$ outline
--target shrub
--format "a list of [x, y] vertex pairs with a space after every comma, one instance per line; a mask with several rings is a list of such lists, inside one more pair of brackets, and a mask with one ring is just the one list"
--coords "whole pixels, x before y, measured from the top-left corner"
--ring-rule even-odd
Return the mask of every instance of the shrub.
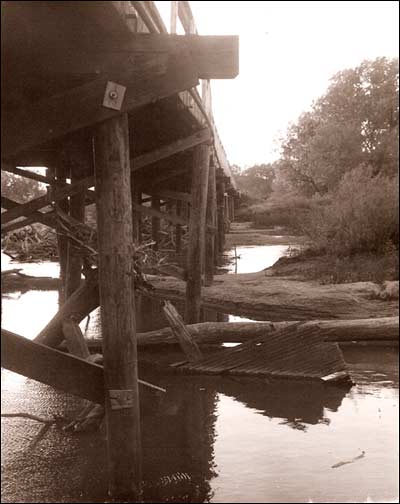
[[387, 254], [398, 248], [399, 232], [399, 211], [398, 176], [390, 178], [383, 175], [373, 176], [371, 169], [361, 166], [345, 175], [339, 185], [338, 189], [326, 199], [325, 205], [321, 205], [321, 201], [314, 201], [312, 209], [303, 227], [304, 232], [310, 237], [313, 246], [319, 250], [341, 256], [348, 256], [362, 252], [370, 252]]
[[267, 201], [239, 209], [235, 217], [239, 221], [251, 221], [255, 227], [270, 227], [279, 226], [291, 228], [294, 231], [299, 230], [301, 226], [301, 222], [308, 213], [311, 207], [311, 202], [308, 198], [292, 193], [274, 193]]

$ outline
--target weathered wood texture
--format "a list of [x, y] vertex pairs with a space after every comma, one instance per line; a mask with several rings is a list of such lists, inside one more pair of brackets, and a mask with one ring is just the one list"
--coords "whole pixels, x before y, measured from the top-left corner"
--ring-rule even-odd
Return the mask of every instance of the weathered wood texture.
[[[74, 140], [69, 142], [64, 146], [66, 157], [69, 162], [71, 178], [71, 185], [84, 178], [84, 173], [90, 171], [92, 164], [90, 145], [89, 143], [78, 142], [76, 136]], [[82, 257], [74, 244], [69, 240], [68, 247], [67, 272], [65, 290], [66, 298], [70, 297], [73, 293], [80, 286], [82, 271]], [[86, 191], [83, 189], [70, 197], [70, 216], [80, 222], [84, 223], [85, 219], [85, 209]]]
[[[110, 467], [110, 493], [115, 497], [138, 498], [140, 494], [141, 474], [141, 448], [135, 314], [134, 277], [132, 254], [132, 214], [129, 151], [128, 119], [125, 114], [102, 123], [96, 131], [95, 144], [96, 205], [97, 211], [99, 255], [99, 277], [105, 384], [106, 388], [106, 414], [108, 438], [108, 455]], [[121, 409], [114, 406], [114, 396], [116, 401], [123, 394], [127, 394], [128, 400]]]
[[[30, 218], [15, 222], [9, 223], [2, 227], [2, 233], [10, 232], [26, 225], [30, 224], [34, 222], [39, 222], [50, 227], [55, 227], [55, 223], [54, 214], [52, 211], [44, 213], [36, 211], [31, 214]], [[6, 197], [1, 196], [1, 207], [8, 210], [21, 206], [22, 205]]]
[[162, 219], [171, 222], [175, 224], [187, 225], [188, 224], [187, 220], [181, 217], [166, 212], [162, 212], [154, 207], [150, 207], [142, 205], [134, 204], [134, 209], [141, 213], [147, 214], [148, 215], [159, 220]]
[[173, 155], [196, 146], [202, 143], [207, 142], [211, 139], [211, 132], [209, 128], [204, 128], [186, 137], [177, 140], [150, 152], [136, 156], [131, 164], [131, 170], [134, 171], [138, 170], [143, 167], [169, 157]]
[[320, 334], [318, 327], [307, 327], [296, 325], [272, 332], [268, 337], [264, 336], [253, 338], [249, 341], [233, 348], [223, 349], [195, 363], [184, 364], [178, 367], [179, 370], [192, 373], [221, 374], [255, 376], [266, 376], [329, 381], [327, 375], [333, 375], [331, 380], [349, 380], [349, 375], [342, 353], [337, 344], [324, 341]]
[[[181, 224], [176, 224], [175, 229], [175, 249], [177, 254], [181, 253], [182, 247], [182, 228]], [[180, 217], [182, 213], [182, 201], [178, 200], [176, 203], [175, 212], [176, 217]]]
[[34, 341], [51, 347], [55, 347], [61, 343], [64, 338], [62, 327], [63, 321], [73, 315], [75, 319], [78, 323], [99, 305], [99, 292], [97, 280], [92, 281], [84, 281], [81, 285], [68, 299], [53, 318], [40, 333], [36, 337]]
[[[216, 219], [216, 211], [217, 207], [216, 196], [216, 189], [215, 166], [214, 161], [212, 158], [210, 162], [208, 182], [207, 204], [206, 217], [206, 221], [207, 227], [212, 227], [216, 228], [217, 224]], [[205, 285], [212, 285], [215, 266], [215, 239], [216, 233], [207, 231], [206, 233], [205, 252]]]
[[[318, 327], [319, 333], [324, 340], [340, 342], [347, 341], [394, 341], [399, 340], [399, 317], [386, 317], [384, 318], [349, 320], [319, 320], [303, 322], [303, 327]], [[185, 326], [195, 342], [199, 344], [220, 344], [226, 342], [242, 343], [259, 336], [267, 336], [282, 328], [297, 325], [298, 321], [289, 322], [216, 322], [207, 322]], [[169, 327], [157, 330], [138, 334], [138, 346], [176, 344], [176, 339]]]
[[90, 353], [88, 347], [78, 323], [74, 320], [73, 316], [69, 318], [64, 320], [62, 324], [63, 334], [64, 334], [67, 347], [70, 353], [83, 359], [87, 359], [90, 357]]
[[218, 178], [216, 187], [217, 195], [217, 229], [218, 227], [217, 236], [217, 243], [218, 251], [221, 255], [224, 251], [225, 243], [225, 201], [224, 197], [225, 191], [225, 185], [224, 181]]
[[141, 240], [141, 230], [142, 226], [141, 217], [141, 213], [137, 210], [136, 205], [140, 205], [142, 197], [142, 190], [137, 179], [131, 174], [131, 186], [132, 208], [132, 219], [133, 237], [133, 241], [136, 245], [140, 244]]
[[104, 400], [104, 390], [103, 371], [102, 367], [79, 358], [51, 348], [2, 329], [1, 334], [1, 366], [7, 369], [74, 395], [102, 404]]
[[[56, 185], [57, 189], [46, 195], [35, 199], [24, 204], [7, 204], [7, 198], [3, 197], [4, 203], [3, 208], [9, 210], [2, 215], [2, 230], [9, 229], [4, 225], [22, 216], [34, 216], [38, 222], [42, 222], [48, 225], [52, 225], [53, 221], [47, 223], [47, 217], [43, 217], [40, 212], [36, 211], [54, 202], [64, 201], [68, 197], [81, 192], [82, 188], [86, 190], [86, 196], [88, 199], [87, 203], [91, 203], [94, 199], [94, 193], [86, 189], [94, 186], [94, 177], [90, 176], [73, 184], [66, 184], [64, 173], [60, 173]], [[183, 151], [210, 140], [211, 136], [209, 129], [205, 128], [187, 137], [180, 139], [160, 148], [145, 154], [136, 156], [131, 161], [131, 171], [134, 171]], [[168, 178], [181, 173], [187, 169], [180, 168], [157, 179], [157, 184]], [[139, 208], [135, 208], [139, 211], [146, 211]], [[68, 210], [61, 207], [63, 211], [68, 212]], [[63, 170], [62, 166], [56, 170]]]
[[206, 216], [210, 147], [207, 143], [196, 147], [193, 160], [192, 179], [191, 193], [192, 201], [190, 216], [187, 258], [187, 269], [188, 275], [186, 287], [186, 295], [185, 318], [185, 323], [195, 323], [199, 321], [200, 317], [201, 285], [202, 265], [204, 258], [205, 238]]
[[[190, 56], [187, 52], [178, 52], [173, 55], [168, 54], [149, 56], [145, 63], [141, 60], [132, 66], [132, 54], [125, 54], [125, 63], [120, 68], [129, 70], [113, 72], [112, 76], [103, 77], [77, 87], [24, 107], [22, 112], [14, 110], [7, 119], [8, 127], [2, 132], [3, 156], [12, 156], [20, 151], [77, 130], [100, 122], [116, 116], [122, 112], [130, 110], [197, 85], [198, 81], [197, 71], [192, 62]], [[125, 95], [120, 111], [100, 106], [103, 102], [106, 85], [110, 80], [126, 87]], [[149, 63], [152, 58], [153, 64]]]
[[[160, 219], [161, 218], [156, 215], [154, 215], [151, 220], [151, 227], [152, 237], [153, 243], [154, 241], [153, 248], [154, 250], [158, 250], [159, 246], [160, 236]], [[155, 212], [161, 214], [160, 209], [160, 199], [157, 197], [153, 196], [151, 202], [151, 209]]]
[[[100, 404], [104, 404], [104, 380], [103, 367], [88, 360], [68, 354], [64, 352], [30, 340], [24, 337], [1, 328], [1, 366], [9, 370], [74, 395]], [[165, 392], [162, 388], [140, 379], [139, 384], [150, 390]]]
[[193, 340], [190, 334], [186, 328], [181, 317], [171, 302], [167, 301], [163, 304], [163, 312], [165, 317], [180, 345], [182, 350], [190, 362], [194, 362], [198, 361], [202, 358], [202, 354], [197, 344]]

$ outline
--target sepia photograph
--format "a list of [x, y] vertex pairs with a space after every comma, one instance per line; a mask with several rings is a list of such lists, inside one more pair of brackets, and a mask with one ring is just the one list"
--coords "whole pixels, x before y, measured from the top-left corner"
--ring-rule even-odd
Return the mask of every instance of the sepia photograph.
[[399, 497], [399, 1], [387, 1], [107, 1], [1, 1], [1, 503], [397, 503]]

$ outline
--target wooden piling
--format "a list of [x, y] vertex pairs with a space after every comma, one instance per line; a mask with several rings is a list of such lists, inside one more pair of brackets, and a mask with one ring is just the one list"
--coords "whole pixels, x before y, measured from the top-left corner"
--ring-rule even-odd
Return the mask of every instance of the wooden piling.
[[133, 204], [132, 205], [132, 214], [133, 236], [133, 240], [135, 244], [140, 244], [141, 240], [141, 213], [136, 209], [134, 204], [141, 205], [141, 200], [142, 194], [141, 189], [137, 180], [136, 181], [134, 177], [131, 173], [131, 195]]
[[[160, 218], [155, 216], [151, 218], [152, 228], [152, 240], [156, 243], [152, 246], [154, 250], [158, 250], [159, 246], [160, 232]], [[151, 200], [151, 208], [159, 212], [160, 212], [160, 199], [156, 197], [153, 196]]]
[[207, 204], [206, 217], [206, 224], [207, 226], [205, 248], [205, 285], [211, 285], [213, 281], [214, 270], [215, 266], [215, 256], [214, 258], [215, 241], [216, 215], [217, 206], [216, 197], [216, 189], [215, 166], [214, 161], [211, 157], [210, 162], [208, 182]]
[[191, 194], [192, 199], [189, 223], [189, 238], [187, 256], [187, 272], [186, 295], [185, 318], [185, 323], [197, 323], [200, 319], [201, 281], [202, 266], [204, 258], [205, 242], [206, 209], [207, 203], [208, 182], [210, 147], [208, 144], [201, 144], [195, 148], [194, 153], [192, 173]]
[[[86, 173], [90, 170], [91, 158], [88, 142], [87, 146], [75, 140], [66, 145], [67, 152], [66, 154], [69, 160], [70, 168], [71, 184], [75, 183], [84, 178]], [[82, 273], [82, 259], [81, 255], [72, 242], [68, 242], [68, 249], [66, 283], [66, 289], [65, 287], [66, 298], [70, 297], [80, 286]], [[85, 201], [86, 193], [85, 189], [82, 189], [70, 197], [70, 216], [81, 222], [85, 222]]]
[[225, 190], [225, 185], [224, 181], [219, 178], [217, 181], [217, 233], [218, 251], [220, 255], [224, 252], [225, 242], [225, 202], [224, 198]]
[[[66, 282], [67, 272], [68, 250], [68, 242], [67, 238], [57, 231], [57, 243], [60, 268], [60, 287], [59, 304], [61, 305], [65, 302], [66, 296]], [[64, 185], [68, 176], [67, 168], [60, 158], [56, 164], [54, 172], [55, 178], [54, 185], [52, 185], [52, 189], [57, 190], [58, 187]], [[56, 204], [63, 212], [69, 214], [69, 201], [67, 197]]]
[[141, 467], [141, 448], [135, 314], [134, 281], [132, 259], [132, 220], [128, 123], [127, 114], [106, 121], [97, 128], [95, 138], [95, 156], [96, 200], [98, 224], [99, 259], [99, 280], [103, 345], [108, 456], [110, 473], [109, 492], [113, 498], [140, 499]]
[[232, 223], [235, 219], [235, 199], [234, 195], [231, 195], [231, 217], [230, 219]]
[[[178, 254], [181, 252], [182, 248], [182, 228], [181, 224], [176, 224], [175, 229], [175, 245], [176, 253]], [[182, 213], [182, 201], [178, 200], [176, 202], [176, 216], [181, 217]]]

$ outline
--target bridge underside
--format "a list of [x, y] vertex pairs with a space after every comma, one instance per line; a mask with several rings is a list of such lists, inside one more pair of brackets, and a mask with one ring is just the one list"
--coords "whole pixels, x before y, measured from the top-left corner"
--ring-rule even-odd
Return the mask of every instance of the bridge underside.
[[[140, 448], [137, 364], [134, 311], [136, 272], [133, 265], [132, 245], [141, 243], [142, 216], [150, 216], [154, 250], [159, 249], [161, 221], [173, 222], [177, 255], [186, 254], [185, 266], [181, 274], [187, 281], [185, 319], [192, 324], [199, 321], [202, 282], [211, 283], [218, 255], [224, 248], [224, 234], [233, 216], [234, 181], [212, 117], [209, 80], [215, 78], [234, 78], [238, 72], [238, 37], [204, 37], [197, 35], [188, 2], [179, 2], [178, 14], [188, 34], [182, 36], [168, 34], [153, 2], [103, 2], [5, 1], [2, 6], [2, 170], [43, 182], [48, 186], [48, 194], [23, 204], [2, 196], [2, 234], [38, 221], [57, 230], [64, 303], [57, 314], [35, 339], [38, 344], [54, 347], [70, 335], [64, 324], [75, 324], [99, 304], [101, 308], [103, 341], [105, 402], [111, 470], [110, 491], [120, 497], [136, 494], [140, 485]], [[62, 362], [62, 375], [68, 374], [69, 361], [42, 348], [26, 346], [26, 355], [13, 368], [31, 377], [35, 351], [39, 353], [57, 376], [56, 359]], [[77, 230], [92, 237], [90, 249], [96, 264], [88, 267], [76, 245], [78, 238]], [[96, 202], [97, 230], [93, 242], [93, 230], [85, 223], [85, 206]], [[90, 363], [73, 362], [87, 372], [103, 372]], [[45, 166], [47, 175], [35, 174], [22, 167]], [[46, 383], [60, 383], [45, 373]], [[202, 78], [202, 97], [196, 89]], [[84, 264], [86, 281], [80, 281]], [[43, 376], [34, 365], [35, 376]], [[79, 340], [79, 330], [71, 331]], [[181, 236], [186, 232], [185, 248]], [[8, 335], [10, 342], [17, 337]]]

